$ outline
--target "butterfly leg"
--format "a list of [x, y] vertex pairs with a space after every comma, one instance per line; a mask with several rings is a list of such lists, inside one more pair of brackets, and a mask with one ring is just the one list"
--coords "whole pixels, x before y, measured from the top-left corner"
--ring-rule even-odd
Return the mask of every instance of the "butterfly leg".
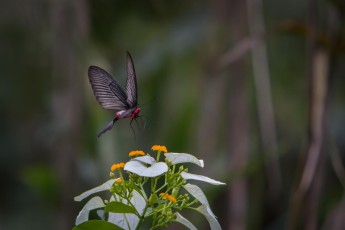
[[134, 118], [135, 121], [138, 128], [140, 129], [140, 127], [138, 123], [136, 118]]
[[132, 127], [132, 123], [134, 119], [135, 118], [132, 118], [130, 124], [130, 126], [134, 134], [136, 140], [136, 134], [134, 128]]
[[144, 119], [144, 123], [143, 127], [145, 130], [146, 126], [146, 119], [144, 115], [140, 115], [142, 116], [139, 116], [142, 123], [143, 123], [143, 119]]

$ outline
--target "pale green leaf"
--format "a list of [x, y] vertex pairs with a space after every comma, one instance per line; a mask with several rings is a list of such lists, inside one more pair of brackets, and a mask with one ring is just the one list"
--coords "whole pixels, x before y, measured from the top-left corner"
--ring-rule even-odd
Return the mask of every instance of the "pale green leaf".
[[104, 207], [104, 205], [103, 201], [100, 197], [96, 196], [97, 197], [94, 197], [87, 202], [79, 213], [76, 219], [75, 224], [77, 225], [82, 223], [86, 221], [88, 221], [89, 216], [89, 212], [92, 210], [99, 208]]
[[[127, 230], [131, 230], [136, 228], [139, 221], [139, 219], [136, 215], [132, 214], [125, 214], [109, 213], [109, 216], [108, 221]], [[141, 216], [146, 205], [146, 201], [145, 200], [137, 191], [133, 190], [132, 195], [132, 197], [130, 201], [136, 209]], [[129, 203], [125, 200], [122, 201], [126, 204], [128, 204]], [[119, 200], [119, 197], [116, 197], [117, 200]], [[114, 198], [110, 199], [114, 201]]]
[[152, 213], [152, 208], [150, 207], [148, 207], [145, 213], [144, 217], [147, 217], [151, 215]]
[[205, 176], [194, 174], [189, 173], [185, 172], [182, 172], [181, 174], [182, 178], [186, 179], [187, 180], [197, 180], [202, 181], [215, 185], [225, 185], [225, 183], [218, 181], [215, 180]]
[[109, 190], [115, 181], [117, 179], [111, 179], [99, 186], [89, 190], [83, 193], [78, 196], [74, 197], [75, 202], [76, 201], [80, 201], [92, 194], [103, 191], [108, 190]]
[[197, 159], [195, 156], [185, 153], [168, 153], [164, 154], [167, 160], [173, 164], [186, 163], [192, 163], [196, 164], [201, 167], [204, 167], [204, 161], [202, 160]]
[[192, 230], [197, 230], [197, 229], [190, 221], [183, 217], [180, 213], [176, 212], [176, 219], [174, 221], [178, 222], [182, 224], [188, 228]]
[[137, 161], [131, 161], [127, 163], [126, 164], [124, 170], [134, 173], [140, 176], [147, 177], [156, 177], [168, 171], [168, 165], [167, 167], [166, 163], [162, 162], [155, 163], [149, 167], [142, 163]]
[[99, 217], [103, 220], [105, 220], [105, 214], [104, 210], [97, 210], [97, 212], [96, 212]]
[[139, 161], [139, 162], [152, 165], [152, 164], [156, 163], [155, 159], [153, 157], [149, 156], [141, 156], [139, 157], [133, 158], [132, 161]]
[[126, 230], [135, 230], [139, 222], [139, 217], [134, 214], [127, 214], [113, 213], [109, 213], [108, 222], [112, 223]]
[[[131, 203], [135, 208], [140, 215], [142, 215], [144, 209], [146, 205], [146, 201], [145, 200], [140, 193], [133, 189], [132, 194], [130, 201]], [[115, 198], [114, 196], [111, 196], [110, 200], [111, 202], [116, 201], [120, 201], [125, 204], [128, 205], [128, 201], [124, 199], [119, 197], [119, 196], [115, 194]]]
[[221, 227], [219, 223], [214, 215], [211, 210], [210, 207], [204, 204], [195, 209], [197, 211], [204, 215], [209, 223], [211, 230], [221, 230]]
[[[198, 186], [191, 184], [187, 184], [183, 186], [188, 192], [189, 193], [194, 197], [202, 204], [208, 207], [209, 207], [209, 203], [208, 202], [207, 198], [203, 192]], [[209, 208], [210, 212], [211, 215], [215, 217], [215, 216], [211, 210], [210, 208]]]
[[146, 206], [146, 202], [144, 198], [140, 195], [140, 193], [135, 190], [133, 190], [131, 200], [130, 200], [133, 205], [136, 209], [139, 214], [142, 215], [145, 207]]

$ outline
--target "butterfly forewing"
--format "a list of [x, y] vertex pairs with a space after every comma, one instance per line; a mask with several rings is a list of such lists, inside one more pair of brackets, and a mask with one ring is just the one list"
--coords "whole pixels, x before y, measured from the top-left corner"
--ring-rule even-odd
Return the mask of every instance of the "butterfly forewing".
[[128, 104], [131, 108], [137, 106], [138, 101], [137, 100], [137, 83], [135, 70], [133, 61], [128, 51], [127, 54], [127, 79], [126, 84], [127, 102]]
[[88, 75], [90, 83], [97, 101], [100, 103], [103, 108], [113, 110], [125, 110], [130, 107], [127, 101], [127, 95], [118, 83], [104, 70], [96, 66], [90, 66], [88, 71]]

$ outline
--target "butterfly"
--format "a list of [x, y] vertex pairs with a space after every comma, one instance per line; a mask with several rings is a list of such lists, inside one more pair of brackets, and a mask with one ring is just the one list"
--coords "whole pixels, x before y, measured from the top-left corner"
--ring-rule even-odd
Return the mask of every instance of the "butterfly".
[[128, 51], [126, 54], [127, 77], [126, 84], [126, 91], [120, 86], [116, 80], [112, 78], [112, 76], [103, 69], [99, 67], [95, 66], [90, 66], [88, 70], [88, 77], [95, 97], [98, 102], [104, 109], [111, 110], [117, 110], [114, 118], [101, 130], [97, 136], [99, 137], [106, 132], [112, 129], [116, 121], [125, 118], [132, 118], [131, 122], [139, 116], [140, 110], [138, 106], [138, 95], [136, 75], [133, 61], [131, 56]]

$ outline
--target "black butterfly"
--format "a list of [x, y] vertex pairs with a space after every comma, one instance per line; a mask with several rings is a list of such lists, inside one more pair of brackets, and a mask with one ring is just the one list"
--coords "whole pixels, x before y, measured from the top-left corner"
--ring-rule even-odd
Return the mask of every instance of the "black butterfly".
[[96, 66], [90, 66], [88, 70], [88, 75], [90, 83], [97, 101], [104, 109], [113, 110], [119, 110], [116, 114], [114, 119], [109, 123], [106, 126], [98, 135], [99, 137], [104, 133], [111, 130], [117, 120], [124, 118], [132, 118], [131, 122], [139, 115], [140, 109], [138, 106], [137, 94], [137, 83], [134, 65], [130, 54], [127, 51], [127, 70], [126, 93], [122, 88], [111, 76], [111, 75], [101, 68]]

